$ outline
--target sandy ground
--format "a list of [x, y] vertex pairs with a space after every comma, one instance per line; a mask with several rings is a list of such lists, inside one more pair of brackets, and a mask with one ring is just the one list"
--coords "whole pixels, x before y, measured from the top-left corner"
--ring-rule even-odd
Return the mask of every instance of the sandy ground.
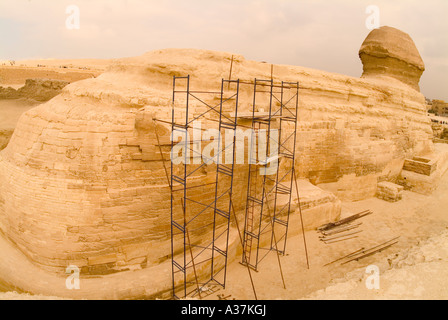
[[334, 280], [335, 284], [314, 293], [306, 297], [308, 299], [330, 300], [342, 299], [357, 300], [355, 299], [371, 300], [378, 299], [382, 300], [389, 299], [431, 299], [446, 300], [448, 297], [448, 229], [442, 233], [432, 237], [407, 250], [403, 250], [396, 255], [392, 255], [389, 259], [391, 267], [383, 272], [378, 279], [379, 289], [367, 289], [366, 283], [371, 283], [369, 278], [372, 274], [366, 274], [365, 267], [355, 270], [348, 274], [345, 278]]
[[[307, 232], [306, 237], [310, 261], [310, 269], [307, 268], [302, 235], [288, 238], [288, 255], [280, 258], [286, 286], [285, 290], [283, 286], [276, 255], [272, 253], [262, 262], [259, 272], [252, 272], [258, 299], [421, 299], [448, 299], [448, 210], [448, 173], [445, 174], [438, 189], [431, 195], [427, 196], [405, 191], [402, 200], [393, 204], [376, 198], [343, 204], [343, 217], [369, 209], [375, 213], [361, 219], [363, 231], [358, 238], [327, 245], [319, 240], [319, 234], [314, 231]], [[228, 287], [207, 297], [209, 299], [218, 299], [217, 294], [231, 295], [230, 299], [253, 299], [254, 295], [249, 279], [247, 269], [236, 261], [228, 267]], [[342, 265], [335, 263], [328, 266], [324, 265], [363, 247], [369, 248], [399, 236], [397, 244], [381, 252], [369, 257]], [[367, 279], [366, 268], [370, 265], [377, 265], [380, 271], [380, 290], [368, 290], [365, 283]], [[289, 228], [301, 228], [297, 222]]]
[[0, 300], [67, 300], [62, 298], [56, 297], [45, 296], [37, 295], [24, 294], [20, 294], [16, 292], [6, 292], [4, 293], [0, 293]]
[[16, 61], [15, 65], [11, 66], [9, 61], [0, 61], [0, 86], [6, 87], [10, 86], [16, 89], [24, 84], [26, 80], [35, 78], [46, 79], [65, 80], [63, 81], [73, 82], [88, 78], [96, 77], [106, 70], [107, 66], [114, 60], [108, 59], [73, 59], [69, 60], [53, 59], [45, 59], [43, 60], [28, 60]]
[[8, 143], [16, 125], [21, 115], [28, 110], [36, 106], [40, 103], [33, 100], [25, 99], [16, 99], [12, 100], [0, 100], [0, 150], [2, 150]]
[[[393, 204], [376, 198], [343, 204], [343, 217], [368, 209], [375, 213], [360, 219], [363, 224], [358, 238], [327, 245], [319, 240], [319, 235], [315, 230], [306, 233], [310, 265], [310, 269], [307, 268], [302, 235], [290, 237], [288, 241], [287, 255], [280, 258], [286, 289], [283, 286], [276, 254], [272, 252], [262, 261], [258, 272], [252, 272], [257, 298], [261, 300], [328, 299], [448, 299], [448, 213], [446, 209], [448, 205], [448, 172], [443, 178], [439, 187], [432, 195], [427, 196], [405, 191], [402, 200]], [[210, 294], [204, 299], [217, 300], [220, 294], [232, 299], [254, 299], [254, 295], [247, 271], [237, 260], [228, 266], [227, 288]], [[363, 259], [342, 265], [335, 263], [328, 266], [323, 265], [363, 247], [369, 248], [398, 236], [400, 242], [384, 251]], [[380, 271], [379, 277], [380, 289], [368, 289], [366, 285], [367, 277], [366, 268], [370, 265], [377, 265]], [[0, 293], [0, 299], [56, 299], [53, 297], [31, 296], [12, 292]], [[299, 221], [293, 219], [290, 228], [300, 229]]]
[[[60, 68], [58, 67], [64, 66], [69, 67], [75, 69], [80, 69], [84, 70], [89, 69], [104, 69], [110, 64], [113, 59], [29, 59], [25, 60], [16, 60], [14, 66], [25, 67], [36, 67], [39, 65], [45, 67]], [[0, 60], [0, 66], [10, 66], [9, 60]]]
[[13, 100], [0, 100], [0, 130], [13, 130], [15, 127], [21, 115], [28, 110], [40, 104], [40, 103], [33, 100], [25, 99], [15, 99]]

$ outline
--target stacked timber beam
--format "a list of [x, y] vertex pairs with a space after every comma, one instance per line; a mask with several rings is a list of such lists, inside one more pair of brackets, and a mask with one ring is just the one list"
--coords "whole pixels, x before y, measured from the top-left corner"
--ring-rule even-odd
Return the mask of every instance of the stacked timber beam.
[[392, 239], [375, 246], [368, 249], [366, 249], [363, 247], [347, 255], [337, 259], [323, 266], [327, 266], [332, 264], [338, 262], [342, 265], [356, 260], [357, 261], [387, 249], [399, 242], [398, 241], [399, 237], [396, 237]]
[[320, 240], [326, 244], [330, 244], [347, 240], [357, 238], [358, 234], [362, 232], [362, 230], [354, 230], [360, 227], [363, 223], [353, 223], [357, 220], [373, 213], [371, 210], [366, 210], [346, 218], [340, 220], [336, 222], [326, 224], [318, 228], [318, 232], [321, 232]]

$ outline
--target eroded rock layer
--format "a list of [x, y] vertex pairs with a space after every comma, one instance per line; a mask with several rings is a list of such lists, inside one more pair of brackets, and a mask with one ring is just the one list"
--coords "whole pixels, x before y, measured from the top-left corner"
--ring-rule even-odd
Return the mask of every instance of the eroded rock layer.
[[365, 40], [360, 49], [359, 54], [362, 61], [364, 70], [363, 77], [376, 76], [387, 76], [395, 78], [413, 87], [414, 89], [419, 90], [419, 81], [421, 76], [425, 69], [423, 61], [413, 41], [409, 35], [395, 28], [385, 26], [378, 29], [374, 29]]
[[59, 94], [64, 87], [69, 84], [69, 82], [60, 80], [40, 79], [27, 79], [25, 85], [17, 90], [11, 87], [4, 88], [0, 86], [0, 99], [16, 99], [25, 98], [32, 99], [38, 101], [44, 102], [49, 100]]

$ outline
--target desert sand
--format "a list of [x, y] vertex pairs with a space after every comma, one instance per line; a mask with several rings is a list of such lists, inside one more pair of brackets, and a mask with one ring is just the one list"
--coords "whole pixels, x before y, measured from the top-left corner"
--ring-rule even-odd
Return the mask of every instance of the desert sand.
[[31, 79], [36, 78], [47, 79], [64, 80], [70, 82], [97, 76], [102, 73], [113, 60], [101, 59], [42, 59], [40, 60], [22, 60], [14, 61], [13, 65], [8, 61], [4, 61], [0, 60], [0, 86], [12, 86], [17, 87], [23, 85], [26, 79]]

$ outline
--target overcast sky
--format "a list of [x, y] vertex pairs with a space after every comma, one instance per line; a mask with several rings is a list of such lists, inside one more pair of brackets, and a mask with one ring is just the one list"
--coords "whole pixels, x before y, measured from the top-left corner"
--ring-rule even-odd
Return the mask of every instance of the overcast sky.
[[[165, 48], [198, 48], [225, 51], [244, 55], [248, 59], [280, 64], [299, 65], [359, 77], [363, 71], [358, 55], [359, 48], [369, 31], [366, 26], [366, 19], [371, 15], [365, 12], [368, 5], [376, 5], [380, 10], [380, 25], [393, 26], [408, 33], [414, 40], [426, 65], [426, 70], [421, 81], [422, 92], [428, 97], [448, 100], [448, 0], [442, 0], [275, 0], [60, 0], [0, 0], [0, 59], [69, 58], [115, 58], [141, 55], [148, 51]], [[80, 14], [79, 29], [68, 29], [66, 22], [72, 16], [65, 11], [69, 5], [77, 5]]]

